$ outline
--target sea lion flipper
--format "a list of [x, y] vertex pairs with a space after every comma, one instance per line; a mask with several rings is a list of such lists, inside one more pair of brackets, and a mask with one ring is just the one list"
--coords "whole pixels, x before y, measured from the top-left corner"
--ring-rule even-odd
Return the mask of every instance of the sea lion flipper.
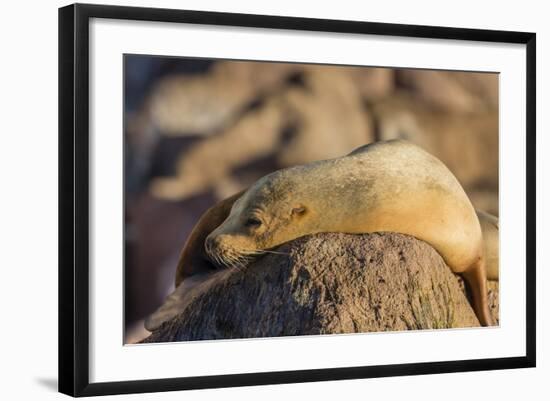
[[159, 327], [162, 323], [176, 316], [183, 311], [193, 298], [205, 288], [202, 284], [209, 283], [211, 278], [220, 277], [214, 272], [212, 263], [207, 259], [204, 253], [204, 241], [208, 234], [225, 220], [235, 202], [245, 191], [242, 191], [219, 202], [206, 211], [201, 217], [192, 231], [183, 248], [178, 261], [175, 278], [176, 289], [169, 295], [161, 306], [146, 319], [144, 325], [147, 330], [152, 331]]
[[245, 191], [244, 190], [219, 202], [210, 208], [202, 215], [190, 234], [180, 254], [175, 275], [175, 284], [177, 288], [186, 279], [197, 274], [210, 273], [213, 267], [204, 252], [204, 242], [207, 236], [227, 218], [233, 205]]
[[167, 297], [162, 305], [145, 320], [144, 325], [148, 331], [153, 331], [159, 327], [163, 323], [179, 314], [191, 300], [194, 292], [191, 290], [206, 280], [207, 275], [196, 275], [185, 280]]
[[187, 306], [198, 296], [206, 291], [215, 283], [224, 280], [236, 270], [230, 269], [226, 269], [210, 274], [201, 274], [195, 275], [186, 279], [169, 295], [161, 306], [145, 320], [144, 325], [148, 331], [153, 331], [159, 327], [163, 323], [175, 317], [184, 311]]
[[493, 324], [488, 305], [487, 292], [487, 282], [485, 264], [484, 259], [480, 259], [467, 269], [463, 274], [463, 276], [469, 286], [472, 296], [474, 310], [476, 315], [482, 326], [492, 326]]

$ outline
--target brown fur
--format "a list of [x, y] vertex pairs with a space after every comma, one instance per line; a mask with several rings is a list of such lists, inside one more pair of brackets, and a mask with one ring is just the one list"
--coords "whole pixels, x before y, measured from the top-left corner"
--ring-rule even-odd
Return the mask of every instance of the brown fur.
[[205, 238], [226, 219], [235, 201], [242, 195], [244, 190], [234, 195], [219, 202], [207, 210], [201, 217], [193, 229], [180, 254], [175, 277], [175, 287], [178, 287], [182, 281], [191, 276], [206, 273], [210, 273], [217, 268], [207, 256], [204, 247]]

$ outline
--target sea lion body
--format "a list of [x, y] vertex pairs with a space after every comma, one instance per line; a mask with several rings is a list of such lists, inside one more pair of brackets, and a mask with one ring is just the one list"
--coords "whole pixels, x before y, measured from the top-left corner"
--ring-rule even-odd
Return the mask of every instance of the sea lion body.
[[[408, 234], [431, 244], [441, 255], [455, 273], [461, 273], [477, 260], [482, 252], [481, 229], [474, 209], [464, 191], [456, 179], [439, 160], [417, 147], [404, 141], [389, 141], [364, 146], [347, 156], [281, 170], [268, 175], [259, 180], [235, 202], [227, 219], [208, 236], [207, 241], [218, 244], [210, 253], [211, 259], [225, 252], [243, 254], [250, 250], [268, 249], [302, 236], [322, 232], [367, 233], [371, 232], [390, 231]], [[262, 221], [261, 227], [253, 228], [246, 227], [246, 220], [252, 216]], [[301, 216], [291, 211], [304, 208]]]
[[476, 314], [483, 325], [491, 324], [486, 297], [486, 276], [482, 232], [476, 212], [465, 192], [452, 173], [435, 157], [406, 141], [396, 140], [366, 145], [343, 157], [280, 170], [261, 178], [236, 200], [226, 220], [206, 238], [205, 247], [210, 260], [225, 266], [244, 266], [254, 256], [281, 244], [303, 236], [323, 232], [365, 233], [376, 232], [396, 232], [413, 236], [428, 243], [438, 251], [453, 272], [462, 274], [471, 287]]
[[[244, 267], [252, 258], [288, 241], [307, 235], [323, 232], [363, 233], [378, 232], [396, 232], [413, 236], [428, 243], [438, 251], [452, 271], [463, 275], [472, 290], [474, 309], [482, 325], [491, 325], [491, 320], [487, 304], [486, 273], [484, 254], [483, 235], [489, 235], [494, 246], [494, 217], [483, 213], [478, 216], [465, 192], [454, 176], [440, 160], [406, 141], [396, 140], [366, 145], [343, 157], [280, 170], [261, 178], [247, 190], [218, 203], [203, 215], [194, 229], [182, 252], [176, 275], [176, 290], [162, 307], [149, 320], [148, 329], [155, 328], [162, 321], [190, 302], [190, 289], [207, 285], [208, 275], [215, 267]], [[498, 256], [498, 219], [496, 241]]]

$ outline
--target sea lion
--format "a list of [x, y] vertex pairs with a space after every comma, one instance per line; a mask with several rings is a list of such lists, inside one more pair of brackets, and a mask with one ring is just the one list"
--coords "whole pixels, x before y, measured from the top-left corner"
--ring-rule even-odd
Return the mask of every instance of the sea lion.
[[440, 160], [407, 141], [395, 140], [375, 143], [361, 147], [344, 157], [326, 160], [280, 170], [261, 178], [236, 200], [227, 219], [206, 237], [205, 248], [210, 260], [221, 266], [245, 266], [252, 257], [281, 244], [306, 235], [322, 232], [367, 233], [388, 231], [411, 235], [430, 244], [441, 256], [454, 273], [460, 273], [469, 285], [472, 293], [474, 310], [481, 324], [485, 326], [492, 324], [487, 302], [486, 275], [482, 231], [474, 208], [459, 182]]
[[305, 235], [324, 232], [364, 233], [390, 231], [411, 235], [430, 244], [438, 251], [452, 271], [463, 275], [471, 289], [475, 312], [482, 325], [491, 325], [491, 320], [487, 304], [486, 273], [481, 226], [475, 211], [464, 191], [454, 176], [438, 159], [403, 139], [366, 145], [343, 157], [280, 170], [262, 178], [248, 189], [221, 202], [212, 208], [200, 219], [182, 253], [176, 276], [177, 283], [194, 274], [199, 276], [184, 281], [169, 298], [167, 302], [148, 321], [148, 329], [152, 329], [173, 312], [174, 305], [182, 304], [182, 294], [208, 281], [208, 273], [215, 267], [243, 267], [253, 258], [281, 244]]

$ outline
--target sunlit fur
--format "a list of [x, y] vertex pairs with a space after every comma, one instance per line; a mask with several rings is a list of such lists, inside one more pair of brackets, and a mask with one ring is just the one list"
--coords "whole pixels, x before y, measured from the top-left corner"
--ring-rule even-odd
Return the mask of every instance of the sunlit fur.
[[[405, 141], [390, 141], [364, 146], [344, 157], [311, 163], [277, 171], [262, 178], [253, 185], [235, 202], [227, 219], [209, 235], [211, 245], [205, 251], [217, 265], [242, 268], [255, 256], [286, 242], [302, 236], [322, 232], [362, 233], [388, 231], [412, 235], [431, 244], [442, 256], [450, 267], [457, 273], [462, 272], [482, 255], [480, 226], [474, 209], [464, 191], [452, 173], [436, 158], [419, 148]], [[262, 221], [260, 226], [249, 227], [245, 224], [251, 216]]]

